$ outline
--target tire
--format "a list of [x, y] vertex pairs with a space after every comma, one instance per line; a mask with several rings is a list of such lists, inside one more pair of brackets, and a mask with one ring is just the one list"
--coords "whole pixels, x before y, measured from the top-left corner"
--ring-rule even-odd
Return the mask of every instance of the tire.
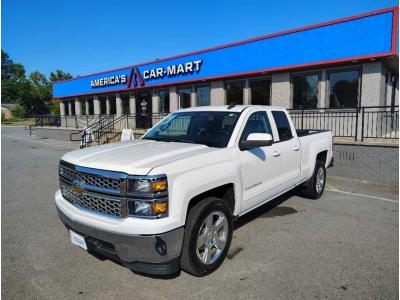
[[[181, 269], [191, 274], [199, 277], [208, 275], [213, 272], [221, 265], [225, 258], [229, 249], [231, 243], [233, 227], [233, 220], [231, 212], [227, 204], [220, 199], [215, 197], [208, 197], [193, 206], [188, 213], [185, 231], [181, 258], [180, 263]], [[203, 246], [198, 247], [198, 243]], [[223, 217], [225, 222], [222, 224]], [[209, 232], [208, 229], [214, 229]], [[209, 226], [211, 224], [214, 226]]]
[[[316, 199], [320, 198], [323, 193], [325, 187], [326, 177], [326, 171], [325, 166], [323, 161], [317, 160], [315, 166], [314, 172], [311, 178], [303, 185], [302, 194], [304, 197], [312, 199]], [[322, 178], [323, 182], [321, 184], [321, 180]]]

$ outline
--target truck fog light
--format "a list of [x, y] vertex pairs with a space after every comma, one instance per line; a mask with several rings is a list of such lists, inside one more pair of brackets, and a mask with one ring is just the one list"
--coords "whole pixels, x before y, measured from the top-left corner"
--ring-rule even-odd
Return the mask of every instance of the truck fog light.
[[150, 203], [143, 202], [139, 201], [135, 201], [134, 204], [134, 211], [135, 215], [151, 216], [152, 214], [151, 206]]
[[128, 215], [135, 217], [142, 217], [147, 218], [145, 217], [157, 218], [166, 217], [168, 214], [168, 201], [166, 200], [154, 202], [155, 201], [137, 200], [128, 200]]

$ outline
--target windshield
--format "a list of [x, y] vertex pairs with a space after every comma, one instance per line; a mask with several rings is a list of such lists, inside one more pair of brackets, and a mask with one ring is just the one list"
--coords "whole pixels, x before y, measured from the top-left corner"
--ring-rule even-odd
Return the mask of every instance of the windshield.
[[180, 142], [201, 144], [213, 147], [223, 148], [227, 146], [233, 130], [239, 117], [240, 113], [236, 112], [220, 112], [206, 111], [202, 112], [196, 111], [190, 112], [180, 112], [174, 113], [166, 117], [146, 134], [142, 139], [170, 142]]

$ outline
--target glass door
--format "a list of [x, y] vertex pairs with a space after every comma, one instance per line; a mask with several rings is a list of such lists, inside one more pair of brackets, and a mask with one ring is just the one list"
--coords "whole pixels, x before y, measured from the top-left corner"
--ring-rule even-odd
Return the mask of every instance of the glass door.
[[151, 94], [148, 92], [141, 92], [137, 94], [136, 105], [136, 124], [137, 128], [150, 128], [152, 124], [151, 116], [152, 110], [152, 103]]

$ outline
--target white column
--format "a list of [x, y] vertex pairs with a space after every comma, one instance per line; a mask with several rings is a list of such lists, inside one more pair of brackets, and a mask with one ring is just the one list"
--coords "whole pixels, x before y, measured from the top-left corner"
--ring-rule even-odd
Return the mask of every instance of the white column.
[[243, 93], [243, 103], [244, 105], [248, 105], [251, 104], [251, 95], [250, 84], [248, 79], [246, 79], [244, 84]]
[[117, 93], [116, 96], [116, 114], [117, 116], [121, 116], [123, 113], [123, 105], [122, 100], [119, 93]]
[[196, 92], [195, 87], [192, 87], [191, 93], [190, 96], [190, 106], [192, 107], [196, 107], [197, 105], [197, 96]]
[[94, 96], [93, 99], [93, 105], [94, 111], [94, 115], [99, 115], [101, 113], [100, 106], [100, 101], [98, 97], [99, 96]]
[[65, 116], [65, 104], [63, 100], [60, 100], [59, 104], [60, 108], [60, 114], [61, 116]]
[[271, 105], [273, 106], [277, 106], [285, 108], [291, 108], [291, 101], [290, 97], [291, 93], [290, 88], [290, 74], [288, 73], [279, 73], [277, 74], [273, 74], [272, 77], [271, 87], [272, 91], [271, 100]]
[[72, 115], [72, 101], [70, 100], [68, 100], [68, 115]]
[[158, 114], [160, 110], [159, 106], [160, 102], [160, 96], [159, 98], [158, 94], [154, 93], [152, 96], [152, 113], [154, 114]]
[[317, 106], [319, 108], [328, 108], [330, 104], [329, 101], [329, 97], [326, 89], [327, 87], [327, 81], [326, 70], [322, 70], [321, 77], [321, 79], [319, 83], [319, 102]]
[[211, 88], [210, 95], [211, 99], [210, 101], [213, 106], [221, 105], [225, 105], [225, 97], [226, 99], [225, 93], [224, 82], [222, 81], [212, 81], [211, 84]]
[[158, 94], [154, 93], [152, 96], [152, 115], [153, 113], [152, 120], [152, 124], [154, 125], [159, 121], [158, 119], [158, 115], [160, 111], [160, 98]]
[[136, 114], [136, 100], [135, 95], [134, 93], [130, 93], [129, 102], [129, 108], [130, 114]]
[[88, 99], [85, 99], [85, 109], [86, 115], [89, 115], [90, 112], [89, 107], [89, 103]]
[[178, 96], [177, 91], [175, 86], [171, 87], [170, 88], [170, 112], [174, 112], [174, 111], [178, 110], [179, 106], [178, 101]]
[[377, 61], [373, 62], [367, 62], [363, 63], [362, 69], [361, 88], [361, 106], [378, 106], [384, 103], [383, 99], [385, 83], [384, 79], [382, 63], [383, 62]]
[[[132, 91], [129, 96], [129, 113], [132, 115], [136, 115], [136, 100], [135, 95]], [[129, 125], [128, 123], [129, 128], [136, 128], [136, 117], [132, 117], [134, 118], [129, 118]]]
[[82, 115], [81, 106], [79, 98], [75, 98], [75, 114], [78, 116]]
[[106, 103], [106, 114], [109, 115], [110, 115], [110, 103], [109, 98], [110, 97], [106, 96], [106, 101], [105, 99]]

